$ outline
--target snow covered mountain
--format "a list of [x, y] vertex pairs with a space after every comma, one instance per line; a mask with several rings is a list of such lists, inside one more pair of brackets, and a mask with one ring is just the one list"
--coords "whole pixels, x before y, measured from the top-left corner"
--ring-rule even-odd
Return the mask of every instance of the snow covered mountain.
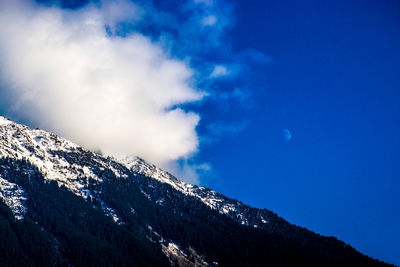
[[[212, 190], [185, 183], [164, 171], [138, 157], [129, 157], [122, 159], [107, 157], [89, 151], [57, 135], [38, 129], [31, 129], [0, 116], [0, 242], [0, 262], [6, 266], [25, 265], [52, 265], [149, 266], [268, 266], [302, 264], [367, 266], [385, 264], [360, 254], [348, 245], [332, 237], [324, 237], [303, 228], [290, 224], [269, 210], [252, 208], [238, 201], [226, 197]], [[39, 248], [32, 249], [31, 242], [35, 240], [40, 244]]]
[[[40, 170], [44, 175], [46, 179], [57, 181], [58, 185], [63, 185], [68, 188], [75, 194], [85, 199], [93, 196], [88, 188], [88, 184], [84, 181], [90, 178], [101, 182], [102, 178], [97, 175], [90, 169], [94, 164], [81, 164], [86, 162], [78, 160], [73, 162], [67, 155], [75, 155], [80, 153], [87, 158], [91, 158], [99, 168], [112, 170], [116, 177], [128, 178], [128, 176], [121, 167], [125, 167], [135, 173], [139, 173], [170, 185], [175, 189], [187, 195], [196, 197], [209, 207], [229, 216], [242, 224], [247, 225], [251, 224], [254, 227], [261, 227], [269, 221], [267, 220], [271, 215], [264, 212], [260, 211], [255, 218], [243, 215], [246, 208], [240, 202], [231, 200], [221, 195], [214, 191], [182, 182], [167, 172], [164, 171], [138, 157], [128, 157], [121, 160], [113, 158], [104, 158], [99, 155], [87, 151], [75, 144], [54, 134], [38, 129], [31, 129], [26, 126], [15, 123], [1, 116], [0, 117], [0, 133], [2, 140], [0, 148], [0, 157], [26, 160], [30, 162]], [[151, 195], [143, 189], [143, 193], [151, 199]], [[112, 212], [111, 208], [104, 204], [105, 210]], [[19, 212], [15, 215], [22, 218], [23, 214]], [[163, 200], [158, 198], [157, 202], [161, 204]]]

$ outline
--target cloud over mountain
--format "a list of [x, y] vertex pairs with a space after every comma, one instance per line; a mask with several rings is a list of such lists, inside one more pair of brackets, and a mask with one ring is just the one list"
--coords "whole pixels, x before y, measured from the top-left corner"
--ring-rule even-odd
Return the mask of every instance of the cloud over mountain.
[[[120, 155], [138, 155], [158, 163], [166, 162], [189, 156], [197, 150], [198, 140], [195, 128], [199, 120], [199, 115], [174, 107], [181, 104], [199, 100], [204, 95], [193, 87], [193, 71], [184, 62], [174, 59], [158, 45], [138, 32], [125, 37], [111, 36], [106, 31], [106, 25], [111, 27], [117, 23], [120, 18], [125, 19], [130, 17], [122, 14], [124, 10], [135, 12], [135, 6], [127, 1], [118, 1], [104, 8], [92, 5], [78, 11], [68, 11], [53, 7], [42, 7], [27, 1], [6, 1], [0, 2], [0, 28], [1, 94], [11, 112], [29, 120], [33, 123], [61, 134], [91, 149], [101, 149], [105, 154]], [[133, 13], [132, 18], [138, 15]]]
[[[188, 176], [187, 181], [199, 183], [197, 172], [206, 169], [203, 162], [189, 161], [199, 149], [199, 134], [196, 130], [202, 113], [194, 113], [187, 108], [189, 104], [200, 101], [207, 95], [218, 106], [219, 87], [213, 84], [226, 81], [221, 77], [235, 79], [248, 60], [240, 54], [233, 53], [229, 44], [224, 39], [225, 34], [232, 25], [232, 5], [224, 0], [214, 1], [187, 0], [177, 5], [153, 1], [129, 0], [91, 1], [71, 6], [68, 0], [2, 0], [0, 4], [0, 107], [10, 116], [64, 136], [90, 149], [117, 156], [138, 155], [173, 172], [179, 177]], [[235, 100], [233, 89], [227, 90], [224, 94]]]

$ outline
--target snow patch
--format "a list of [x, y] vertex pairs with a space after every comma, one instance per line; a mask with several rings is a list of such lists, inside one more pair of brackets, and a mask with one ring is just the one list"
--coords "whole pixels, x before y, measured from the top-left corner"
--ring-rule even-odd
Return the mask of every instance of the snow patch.
[[[11, 158], [20, 160], [25, 159], [38, 168], [46, 180], [56, 180], [59, 186], [63, 185], [75, 194], [87, 200], [91, 200], [95, 199], [101, 202], [102, 208], [107, 215], [112, 217], [114, 221], [122, 223], [114, 210], [99, 199], [96, 192], [91, 192], [88, 188], [88, 181], [93, 180], [98, 182], [102, 182], [103, 178], [97, 176], [91, 168], [82, 164], [76, 164], [67, 159], [64, 154], [79, 155], [85, 156], [86, 151], [77, 145], [69, 141], [54, 134], [38, 129], [32, 129], [26, 126], [15, 123], [5, 118], [0, 116], [0, 158]], [[110, 158], [104, 158], [100, 156], [94, 156], [89, 159], [96, 161], [98, 169], [103, 170], [107, 169], [113, 172], [117, 178], [128, 178], [129, 176], [120, 168], [119, 163], [132, 171], [134, 176], [141, 174], [167, 184], [186, 195], [198, 198], [202, 202], [209, 207], [235, 220], [244, 225], [252, 225], [256, 222], [249, 222], [249, 218], [242, 214], [243, 208], [242, 204], [237, 201], [230, 200], [212, 190], [186, 183], [177, 179], [169, 173], [160, 169], [138, 157], [128, 157], [120, 159]], [[262, 218], [255, 225], [261, 226], [269, 221]], [[142, 192], [148, 199], [152, 200], [151, 196], [142, 188], [140, 188]], [[165, 199], [157, 199], [156, 204], [163, 205]]]
[[[20, 160], [26, 160], [38, 168], [46, 180], [56, 180], [59, 186], [63, 185], [76, 195], [87, 200], [96, 199], [100, 201], [101, 207], [108, 217], [110, 215], [115, 222], [122, 223], [121, 219], [117, 216], [115, 210], [108, 206], [101, 200], [92, 195], [87, 183], [88, 179], [92, 179], [101, 182], [102, 178], [98, 177], [89, 167], [70, 163], [58, 152], [73, 153], [85, 150], [72, 142], [51, 133], [38, 129], [32, 129], [26, 126], [15, 123], [0, 116], [0, 158], [10, 158]], [[1, 193], [7, 204], [12, 206], [16, 213], [16, 216], [21, 217], [24, 212], [23, 198], [23, 190], [16, 185], [9, 183], [3, 179]], [[105, 161], [97, 162], [113, 171], [117, 177], [121, 177], [118, 171]], [[6, 189], [11, 187], [16, 189], [14, 198]]]
[[[238, 212], [237, 206], [242, 204], [237, 202], [233, 203], [227, 203], [223, 197], [215, 191], [183, 182], [179, 180], [169, 173], [164, 171], [152, 164], [151, 164], [140, 158], [131, 156], [114, 160], [119, 162], [132, 171], [139, 173], [157, 180], [163, 183], [166, 183], [170, 185], [175, 189], [187, 195], [195, 197], [199, 199], [210, 208], [216, 210], [220, 213], [226, 215], [230, 214], [238, 219], [240, 224], [249, 225], [248, 219]], [[142, 193], [146, 195], [150, 199], [151, 199], [149, 195], [141, 189]]]
[[18, 185], [14, 183], [12, 183], [0, 177], [0, 197], [6, 204], [11, 210], [13, 212], [14, 216], [17, 220], [22, 220], [27, 210], [26, 204], [25, 203], [27, 199], [27, 196], [24, 190]]
[[106, 216], [107, 216], [111, 217], [114, 221], [115, 222], [121, 225], [121, 224], [125, 224], [124, 223], [118, 216], [115, 209], [114, 209], [105, 203], [104, 201], [100, 200], [102, 210], [105, 212]]

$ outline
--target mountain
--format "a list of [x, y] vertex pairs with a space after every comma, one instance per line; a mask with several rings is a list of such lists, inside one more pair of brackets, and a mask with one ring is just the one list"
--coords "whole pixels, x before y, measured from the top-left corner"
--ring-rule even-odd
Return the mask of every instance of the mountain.
[[256, 209], [206, 188], [184, 183], [168, 173], [137, 157], [118, 159], [94, 153], [52, 133], [18, 124], [0, 116], [0, 266], [297, 266], [301, 265], [328, 266], [389, 266], [384, 263], [361, 254], [347, 244], [332, 237], [325, 237], [301, 227], [289, 223], [268, 209]]

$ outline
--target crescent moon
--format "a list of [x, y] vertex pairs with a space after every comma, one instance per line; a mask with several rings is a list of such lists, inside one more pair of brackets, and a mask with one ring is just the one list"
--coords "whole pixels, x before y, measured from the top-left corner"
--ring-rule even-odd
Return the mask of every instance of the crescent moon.
[[284, 137], [287, 142], [289, 142], [292, 138], [292, 134], [289, 129], [284, 129], [283, 132]]

